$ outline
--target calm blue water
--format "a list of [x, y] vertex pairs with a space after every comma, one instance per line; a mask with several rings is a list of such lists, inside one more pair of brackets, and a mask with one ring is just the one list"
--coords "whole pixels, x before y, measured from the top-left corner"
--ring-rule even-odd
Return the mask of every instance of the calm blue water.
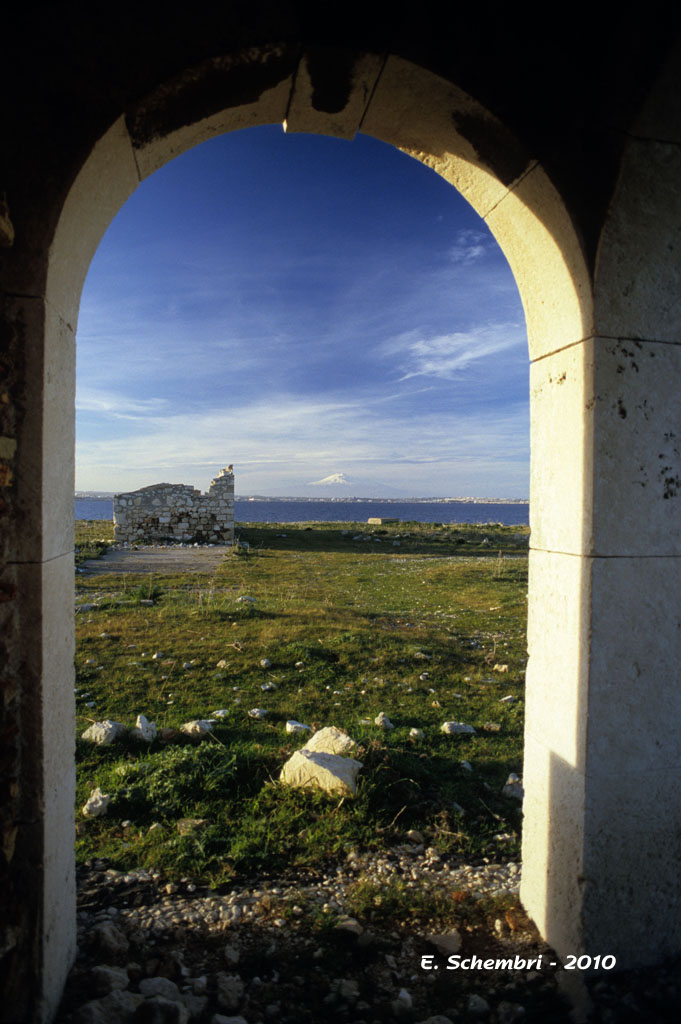
[[[444, 503], [432, 502], [336, 501], [330, 502], [274, 500], [235, 501], [235, 518], [237, 522], [285, 522], [322, 521], [365, 522], [370, 517], [388, 517], [422, 522], [459, 523], [501, 523], [505, 525], [527, 525], [529, 521], [529, 504], [482, 504], [471, 502]], [[111, 520], [113, 516], [112, 500], [108, 499], [75, 499], [75, 519]]]

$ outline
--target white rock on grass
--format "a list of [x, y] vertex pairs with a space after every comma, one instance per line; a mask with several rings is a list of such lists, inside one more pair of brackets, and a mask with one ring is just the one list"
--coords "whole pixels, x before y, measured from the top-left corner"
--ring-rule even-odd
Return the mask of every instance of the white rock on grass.
[[510, 773], [502, 790], [502, 795], [522, 801], [524, 797], [524, 790], [519, 776], [515, 773]]
[[328, 726], [314, 733], [306, 743], [302, 749], [308, 751], [342, 755], [350, 753], [356, 746], [356, 742], [349, 737], [346, 733], [336, 727]]
[[213, 720], [193, 720], [183, 724], [179, 727], [179, 731], [190, 737], [200, 739], [212, 733], [213, 725]]
[[290, 720], [286, 722], [285, 730], [289, 734], [301, 734], [311, 730], [311, 727], [295, 720]]
[[508, 673], [509, 669], [508, 664], [495, 664], [493, 667], [493, 671], [500, 673]]
[[82, 810], [82, 814], [86, 817], [97, 817], [106, 813], [112, 796], [103, 793], [99, 787], [92, 790], [88, 799]]
[[424, 738], [423, 730], [416, 728], [411, 728], [409, 734], [409, 738], [413, 740], [420, 740]]
[[222, 670], [228, 668], [228, 661], [224, 659], [220, 659], [216, 664], [216, 668]]
[[475, 734], [476, 730], [472, 726], [462, 723], [449, 721], [442, 724], [440, 731], [450, 735], [455, 734]]
[[262, 658], [259, 663], [261, 668], [266, 669], [270, 668], [271, 666], [271, 661], [267, 658]]
[[258, 708], [254, 708], [248, 711], [249, 717], [256, 719], [263, 719], [268, 715], [268, 711], [266, 709]]
[[153, 742], [157, 735], [157, 729], [155, 723], [149, 722], [144, 715], [137, 715], [136, 724], [130, 731], [130, 735], [134, 738], [149, 743]]
[[244, 603], [252, 605], [256, 604], [256, 600], [253, 596], [243, 595], [238, 598], [236, 603], [242, 604]]
[[500, 699], [500, 702], [510, 704], [515, 702], [516, 698], [514, 695], [508, 695], [503, 698]]
[[213, 718], [224, 718], [229, 715], [229, 711], [226, 709], [218, 709], [213, 712]]
[[374, 724], [384, 729], [389, 730], [394, 728], [393, 724], [388, 717], [384, 712], [380, 712], [376, 717], [374, 721]]
[[280, 775], [280, 780], [283, 784], [298, 788], [317, 788], [329, 793], [350, 796], [355, 796], [357, 775], [363, 764], [352, 758], [336, 754], [302, 749], [294, 753], [284, 765]]
[[101, 745], [109, 745], [125, 735], [127, 731], [125, 726], [121, 723], [110, 720], [102, 720], [94, 723], [82, 733], [81, 739]]

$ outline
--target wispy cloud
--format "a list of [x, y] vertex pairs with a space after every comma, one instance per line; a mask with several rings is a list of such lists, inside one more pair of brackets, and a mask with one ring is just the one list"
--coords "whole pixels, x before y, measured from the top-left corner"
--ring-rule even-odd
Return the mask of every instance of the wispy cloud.
[[518, 323], [484, 325], [469, 331], [460, 331], [433, 337], [425, 337], [413, 331], [385, 342], [380, 348], [383, 355], [397, 361], [402, 381], [419, 376], [453, 380], [472, 364], [514, 349], [523, 351], [526, 344], [524, 331]]
[[457, 234], [455, 242], [448, 251], [448, 255], [451, 262], [457, 264], [473, 264], [484, 258], [490, 246], [489, 235], [474, 229], [464, 229]]

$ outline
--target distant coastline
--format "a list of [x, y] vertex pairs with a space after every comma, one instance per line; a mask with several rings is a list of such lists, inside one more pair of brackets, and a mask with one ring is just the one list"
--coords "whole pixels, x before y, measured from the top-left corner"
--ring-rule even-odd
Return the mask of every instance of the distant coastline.
[[[525, 505], [529, 504], [529, 499], [505, 498], [473, 497], [372, 497], [346, 496], [270, 496], [255, 494], [257, 495], [236, 495], [234, 499], [238, 501], [261, 502], [299, 502], [318, 503], [322, 502], [345, 503], [366, 503], [375, 502], [383, 504], [401, 504], [424, 503], [432, 504], [447, 503]], [[76, 491], [74, 496], [76, 500], [103, 500], [112, 499], [116, 492], [88, 491]]]

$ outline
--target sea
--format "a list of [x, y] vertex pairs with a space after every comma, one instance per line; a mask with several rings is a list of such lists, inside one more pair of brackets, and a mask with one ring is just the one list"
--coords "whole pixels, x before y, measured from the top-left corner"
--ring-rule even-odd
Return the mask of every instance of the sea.
[[[399, 520], [433, 523], [499, 523], [505, 525], [529, 525], [529, 502], [484, 502], [471, 500], [443, 501], [417, 501], [345, 500], [321, 501], [272, 498], [266, 499], [235, 500], [235, 522], [267, 522], [284, 523], [307, 522], [365, 522], [369, 517], [394, 518]], [[113, 504], [110, 498], [75, 498], [75, 519], [100, 520], [113, 520]]]

